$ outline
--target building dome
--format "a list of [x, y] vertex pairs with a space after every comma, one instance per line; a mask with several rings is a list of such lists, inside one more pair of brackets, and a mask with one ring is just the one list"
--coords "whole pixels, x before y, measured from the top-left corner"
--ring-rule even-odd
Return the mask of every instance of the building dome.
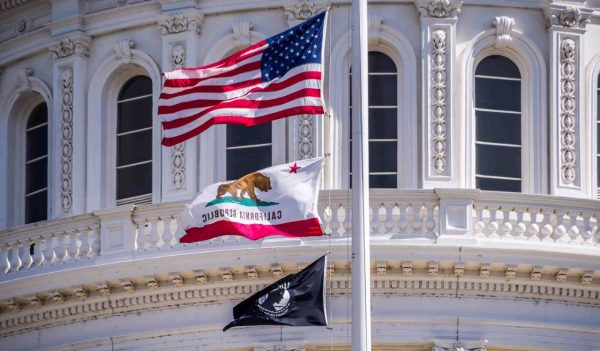
[[[0, 333], [2, 350], [119, 350], [304, 351], [351, 350], [351, 142], [351, 0], [186, 0], [0, 0]], [[486, 351], [600, 350], [600, 0], [578, 0], [385, 0], [369, 2], [369, 147], [372, 349], [380, 351]], [[325, 45], [324, 116], [298, 116], [251, 127], [218, 125], [174, 147], [163, 147], [157, 109], [164, 71], [209, 64], [300, 23], [330, 7]], [[205, 186], [270, 166], [328, 154], [320, 185], [318, 210], [326, 236], [306, 238], [269, 237], [254, 241], [227, 235], [193, 244], [179, 244], [183, 231], [178, 213]], [[223, 333], [237, 303], [287, 274], [295, 273], [327, 251], [331, 251], [327, 277], [327, 317], [331, 327], [240, 326]]]

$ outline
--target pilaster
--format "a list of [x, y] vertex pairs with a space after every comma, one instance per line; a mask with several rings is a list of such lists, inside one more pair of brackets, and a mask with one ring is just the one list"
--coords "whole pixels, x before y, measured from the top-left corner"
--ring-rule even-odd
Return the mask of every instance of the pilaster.
[[423, 188], [445, 187], [460, 187], [459, 157], [458, 146], [458, 129], [454, 120], [454, 109], [456, 97], [453, 93], [455, 64], [456, 25], [462, 4], [461, 0], [418, 0], [414, 2], [421, 15], [421, 65], [422, 73], [421, 110], [423, 124], [422, 129], [422, 156], [421, 165]]
[[583, 38], [587, 21], [592, 11], [586, 8], [569, 6], [552, 2], [544, 11], [548, 25], [550, 61], [550, 107], [549, 111], [550, 127], [550, 143], [551, 147], [550, 158], [550, 191], [552, 195], [579, 197], [591, 197], [591, 170], [586, 152], [586, 140], [584, 111], [582, 101], [584, 94], [584, 42]]
[[[304, 159], [314, 157], [323, 153], [321, 145], [319, 141], [324, 140], [323, 129], [325, 116], [303, 115], [285, 119], [283, 122], [287, 123], [287, 128], [288, 140], [287, 144], [289, 160]], [[290, 28], [316, 15], [325, 9], [324, 7], [312, 0], [286, 0], [283, 5], [285, 13], [287, 17], [287, 23]]]
[[[186, 67], [193, 67], [198, 66], [198, 42], [203, 16], [194, 9], [183, 9], [163, 15], [158, 21], [162, 34], [162, 72]], [[198, 138], [193, 138], [172, 147], [161, 147], [162, 159], [162, 201], [189, 200], [197, 191], [197, 180], [198, 168], [197, 164], [198, 154]]]
[[86, 137], [86, 112], [87, 70], [89, 50], [91, 39], [83, 33], [77, 32], [71, 35], [60, 38], [57, 44], [50, 48], [54, 58], [53, 65], [53, 110], [50, 115], [56, 121], [54, 134], [59, 137], [53, 139], [52, 150], [59, 150], [58, 155], [54, 160], [58, 164], [50, 168], [54, 173], [51, 178], [55, 183], [56, 191], [52, 200], [53, 210], [51, 217], [71, 216], [85, 212]]

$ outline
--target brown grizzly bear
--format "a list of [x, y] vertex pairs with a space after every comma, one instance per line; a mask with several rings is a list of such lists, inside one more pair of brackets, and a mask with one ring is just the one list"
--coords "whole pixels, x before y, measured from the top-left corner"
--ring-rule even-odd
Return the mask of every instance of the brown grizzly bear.
[[[262, 192], [266, 192], [271, 189], [271, 183], [269, 177], [259, 172], [255, 172], [244, 176], [237, 180], [232, 182], [222, 184], [218, 187], [216, 199], [220, 199], [227, 193], [231, 194], [233, 198], [237, 200], [243, 197], [247, 193], [251, 199], [258, 203], [262, 201], [256, 197], [255, 188], [257, 188]], [[238, 197], [238, 189], [240, 191]]]

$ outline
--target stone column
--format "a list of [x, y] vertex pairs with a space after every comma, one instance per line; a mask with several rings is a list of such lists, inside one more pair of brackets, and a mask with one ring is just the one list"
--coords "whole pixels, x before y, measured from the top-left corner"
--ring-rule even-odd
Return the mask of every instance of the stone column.
[[422, 130], [422, 157], [421, 161], [423, 188], [447, 187], [460, 187], [461, 182], [459, 168], [459, 135], [456, 123], [454, 119], [454, 109], [456, 98], [454, 93], [456, 25], [462, 4], [462, 0], [416, 0], [415, 4], [421, 14], [422, 86], [421, 96]]
[[[166, 14], [159, 19], [158, 23], [162, 32], [162, 62], [161, 67], [164, 72], [185, 67], [194, 67], [199, 66], [198, 59], [198, 39], [203, 18], [196, 10], [185, 9], [179, 12], [173, 12]], [[189, 200], [197, 191], [198, 164], [197, 166], [199, 137], [195, 137], [172, 147], [162, 147], [162, 201]]]
[[54, 58], [53, 65], [53, 111], [50, 111], [50, 118], [55, 119], [55, 133], [58, 137], [53, 139], [52, 150], [58, 150], [58, 155], [54, 159], [57, 164], [49, 168], [52, 173], [50, 178], [57, 190], [54, 197], [50, 202], [52, 211], [51, 218], [75, 215], [85, 213], [86, 135], [86, 103], [88, 58], [91, 39], [85, 34], [78, 32], [61, 38], [58, 43], [50, 48]]
[[551, 3], [544, 11], [548, 25], [550, 65], [550, 106], [549, 110], [550, 124], [550, 143], [551, 147], [550, 158], [550, 193], [554, 195], [580, 197], [591, 197], [591, 170], [587, 155], [585, 135], [582, 99], [584, 95], [584, 88], [583, 37], [587, 20], [592, 11], [586, 8], [574, 7], [555, 3]]

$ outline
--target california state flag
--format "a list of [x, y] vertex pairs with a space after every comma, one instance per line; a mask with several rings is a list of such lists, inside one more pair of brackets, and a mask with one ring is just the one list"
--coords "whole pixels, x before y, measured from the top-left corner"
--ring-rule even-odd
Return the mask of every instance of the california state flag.
[[233, 181], [212, 184], [204, 188], [191, 203], [187, 205], [180, 217], [186, 234], [180, 239], [180, 243], [190, 243], [210, 239], [224, 235], [240, 235], [252, 240], [274, 235], [294, 237], [318, 236], [323, 235], [317, 211], [318, 185], [324, 158], [312, 158], [274, 166], [251, 173]]

